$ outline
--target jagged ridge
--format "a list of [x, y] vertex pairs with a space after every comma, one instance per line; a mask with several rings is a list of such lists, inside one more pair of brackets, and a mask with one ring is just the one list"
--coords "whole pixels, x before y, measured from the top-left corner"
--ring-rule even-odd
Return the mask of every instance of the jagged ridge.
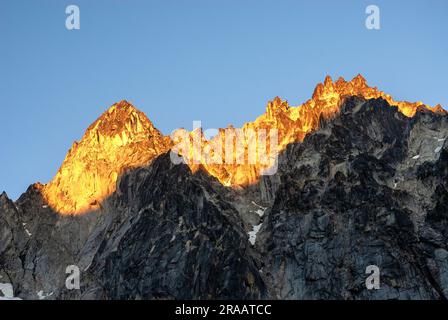
[[[383, 98], [391, 105], [395, 105], [405, 116], [412, 117], [418, 108], [425, 108], [434, 112], [445, 112], [440, 105], [432, 108], [420, 102], [413, 103], [395, 101], [392, 97], [377, 89], [369, 87], [362, 76], [358, 75], [349, 82], [340, 77], [335, 83], [328, 75], [323, 83], [317, 84], [311, 99], [299, 106], [293, 107], [278, 97], [267, 103], [266, 112], [255, 120], [244, 125], [242, 131], [246, 139], [244, 143], [245, 163], [212, 163], [209, 156], [225, 145], [225, 133], [231, 131], [236, 137], [238, 129], [231, 127], [219, 130], [219, 134], [207, 141], [200, 130], [189, 132], [182, 129], [175, 132], [188, 136], [186, 151], [182, 155], [193, 172], [202, 167], [211, 175], [215, 177], [224, 185], [234, 187], [243, 187], [258, 181], [262, 171], [272, 166], [276, 155], [290, 143], [302, 141], [306, 135], [318, 128], [320, 119], [332, 117], [338, 113], [343, 99], [347, 96], [360, 96], [366, 99]], [[159, 132], [145, 115], [126, 101], [115, 104], [89, 127], [80, 142], [76, 142], [68, 153], [61, 167], [53, 180], [43, 187], [43, 193], [48, 203], [58, 212], [68, 214], [75, 214], [98, 208], [102, 200], [115, 191], [116, 180], [126, 169], [146, 165], [159, 155], [167, 151], [177, 143]], [[278, 147], [266, 146], [272, 156], [268, 163], [257, 157], [256, 162], [251, 164], [247, 161], [249, 145], [252, 140], [247, 138], [249, 130], [259, 131], [261, 129], [270, 130], [275, 128], [278, 132]], [[200, 152], [195, 147], [195, 139], [201, 143]], [[226, 158], [226, 149], [222, 149], [222, 158]], [[261, 140], [256, 140], [257, 147]]]
[[[306, 136], [301, 143], [292, 143], [279, 155], [279, 173], [243, 190], [224, 187], [203, 170], [193, 174], [187, 165], [173, 165], [168, 154], [159, 155], [150, 165], [126, 171], [119, 179], [116, 191], [103, 201], [100, 210], [75, 217], [59, 215], [45, 205], [40, 192], [32, 186], [15, 202], [0, 194], [0, 279], [14, 290], [7, 295], [27, 299], [231, 299], [443, 299], [448, 296], [447, 199], [448, 156], [446, 140], [448, 136], [448, 116], [420, 109], [413, 118], [407, 117], [381, 99], [345, 98], [335, 119], [319, 122], [319, 128]], [[81, 290], [68, 290], [65, 285], [67, 265], [77, 265], [82, 271]], [[365, 285], [366, 267], [373, 264], [380, 268], [380, 290], [368, 290]], [[254, 240], [250, 231], [259, 228]]]

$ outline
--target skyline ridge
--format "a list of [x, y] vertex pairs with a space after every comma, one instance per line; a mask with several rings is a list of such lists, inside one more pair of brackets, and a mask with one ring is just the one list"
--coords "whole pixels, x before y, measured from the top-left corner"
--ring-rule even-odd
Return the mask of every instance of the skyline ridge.
[[[228, 125], [226, 130], [218, 128], [218, 133], [208, 140], [204, 135], [202, 126], [193, 130], [175, 129], [170, 136], [162, 134], [146, 115], [124, 98], [107, 109], [87, 128], [81, 140], [75, 141], [66, 156], [55, 177], [47, 183], [42, 185], [42, 190], [49, 204], [57, 211], [64, 214], [78, 214], [97, 208], [102, 200], [114, 192], [117, 179], [125, 170], [149, 164], [156, 157], [169, 150], [177, 150], [193, 172], [202, 167], [224, 185], [230, 187], [243, 187], [257, 182], [263, 171], [273, 166], [273, 162], [263, 163], [259, 158], [253, 163], [249, 163], [251, 143], [248, 139], [244, 143], [244, 164], [216, 164], [210, 161], [210, 155], [215, 153], [214, 145], [221, 148], [228, 130], [237, 133], [240, 129]], [[348, 96], [360, 96], [365, 99], [382, 98], [391, 106], [397, 106], [400, 112], [409, 117], [413, 117], [419, 106], [434, 112], [447, 114], [439, 105], [431, 107], [418, 102], [396, 101], [389, 95], [369, 85], [363, 75], [359, 74], [347, 82], [342, 76], [335, 83], [330, 76], [326, 76], [323, 82], [317, 84], [310, 98], [299, 106], [290, 106], [286, 100], [276, 97], [268, 102], [264, 113], [251, 122], [246, 122], [241, 128], [246, 136], [249, 130], [278, 130], [278, 145], [274, 151], [273, 146], [267, 147], [270, 153], [277, 154], [285, 149], [288, 144], [302, 141], [307, 134], [317, 129], [321, 118], [332, 118], [339, 112], [342, 99]], [[201, 150], [195, 150], [196, 135], [201, 143]], [[179, 135], [187, 136], [187, 140], [179, 144]], [[232, 158], [236, 156], [236, 150], [230, 151], [225, 150], [224, 155], [228, 152], [235, 153]], [[258, 149], [261, 142], [257, 140], [256, 144]], [[203, 153], [203, 149], [207, 149], [209, 153]]]

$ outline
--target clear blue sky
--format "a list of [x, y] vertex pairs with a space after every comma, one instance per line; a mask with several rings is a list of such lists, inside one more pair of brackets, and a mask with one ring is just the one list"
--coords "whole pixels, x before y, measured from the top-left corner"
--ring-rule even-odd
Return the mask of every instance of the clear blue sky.
[[[15, 200], [33, 181], [48, 182], [57, 171], [73, 141], [80, 139], [88, 125], [113, 103], [126, 98], [146, 114], [163, 133], [167, 134], [177, 127], [191, 128], [193, 120], [202, 120], [204, 128], [222, 127], [231, 123], [238, 126], [264, 112], [266, 102], [278, 95], [293, 104], [299, 104], [309, 98], [316, 83], [323, 81], [325, 75], [351, 77], [361, 72], [369, 83], [391, 94], [397, 99], [420, 100], [432, 105], [448, 106], [447, 76], [448, 66], [448, 1], [375, 1], [227, 0], [160, 0], [156, 1], [116, 0], [34, 0], [0, 0], [0, 91], [1, 105], [0, 192], [4, 190]], [[69, 31], [65, 28], [65, 7], [71, 4], [79, 5], [81, 12], [81, 30]], [[365, 7], [370, 4], [378, 5], [381, 11], [381, 31], [367, 30], [365, 26]]]

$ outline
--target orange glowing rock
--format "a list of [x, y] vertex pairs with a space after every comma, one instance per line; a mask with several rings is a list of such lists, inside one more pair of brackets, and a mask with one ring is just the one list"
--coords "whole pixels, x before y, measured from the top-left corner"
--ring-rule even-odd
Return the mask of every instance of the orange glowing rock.
[[126, 101], [121, 101], [113, 106], [96, 120], [87, 130], [80, 142], [75, 142], [69, 151], [59, 171], [50, 183], [42, 187], [44, 196], [53, 209], [61, 213], [70, 214], [82, 213], [86, 211], [96, 209], [104, 198], [114, 192], [117, 179], [124, 170], [148, 164], [153, 158], [170, 149], [170, 141], [168, 137], [164, 137], [152, 124], [148, 118]]
[[[263, 172], [275, 166], [275, 157], [291, 143], [302, 141], [307, 134], [317, 129], [321, 118], [332, 118], [339, 112], [342, 100], [346, 96], [360, 96], [366, 98], [383, 98], [391, 105], [395, 105], [405, 116], [412, 117], [418, 108], [426, 108], [434, 112], [445, 112], [440, 105], [433, 108], [419, 102], [415, 103], [396, 101], [390, 96], [375, 88], [369, 87], [362, 76], [358, 75], [349, 82], [340, 77], [335, 83], [330, 77], [326, 77], [324, 83], [317, 85], [311, 98], [300, 106], [292, 107], [278, 97], [267, 103], [266, 111], [253, 122], [249, 122], [239, 129], [231, 127], [220, 129], [214, 137], [207, 141], [200, 129], [189, 132], [183, 129], [177, 130], [171, 138], [163, 136], [152, 124], [144, 114], [125, 101], [115, 104], [88, 128], [82, 140], [74, 143], [57, 174], [50, 183], [41, 187], [47, 201], [53, 209], [64, 214], [77, 214], [98, 208], [102, 200], [115, 191], [117, 179], [127, 169], [145, 165], [151, 162], [154, 158], [170, 149], [181, 155], [193, 172], [202, 167], [212, 176], [216, 177], [223, 185], [231, 187], [243, 187], [258, 181]], [[244, 137], [240, 141], [234, 137]]]

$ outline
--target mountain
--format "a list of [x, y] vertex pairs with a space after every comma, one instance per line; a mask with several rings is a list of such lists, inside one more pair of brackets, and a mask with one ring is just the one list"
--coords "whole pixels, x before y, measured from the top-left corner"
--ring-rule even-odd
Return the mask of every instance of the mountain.
[[148, 118], [126, 101], [121, 101], [111, 107], [96, 120], [87, 130], [80, 142], [75, 142], [69, 151], [61, 167], [55, 177], [49, 184], [42, 187], [42, 192], [47, 202], [57, 211], [63, 213], [80, 213], [90, 210], [99, 208], [101, 201], [115, 190], [115, 185], [118, 177], [127, 169], [142, 166], [148, 163], [157, 156], [169, 149], [170, 145], [169, 138], [165, 137], [156, 129]]
[[[81, 140], [72, 147], [54, 179], [47, 185], [34, 184], [14, 203], [3, 193], [0, 198], [0, 283], [12, 286], [14, 296], [25, 299], [266, 299], [445, 299], [448, 295], [448, 155], [445, 140], [448, 135], [448, 116], [441, 106], [432, 107], [419, 103], [400, 102], [375, 88], [369, 87], [363, 77], [357, 76], [351, 81], [327, 79], [316, 87], [311, 99], [299, 106], [292, 107], [278, 97], [268, 103], [265, 113], [240, 129], [230, 127], [220, 130], [208, 141], [200, 128], [191, 132], [180, 129], [171, 137], [163, 136], [142, 113], [125, 101], [115, 104], [90, 126]], [[256, 139], [256, 147], [263, 147], [275, 158], [275, 171], [265, 174], [273, 165], [272, 158], [262, 159], [259, 152], [252, 163], [248, 163], [251, 132], [276, 131], [278, 138], [277, 144]], [[69, 265], [80, 267], [81, 290], [68, 290], [65, 285]], [[378, 266], [381, 275], [379, 290], [368, 290], [365, 284], [368, 265]], [[229, 134], [245, 136], [239, 152], [223, 148]], [[241, 163], [209, 161], [218, 154], [223, 151], [222, 158], [243, 159]], [[182, 155], [183, 163], [174, 163], [171, 149]]]
[[[323, 84], [318, 84], [310, 100], [299, 106], [293, 107], [278, 97], [268, 103], [265, 113], [252, 122], [248, 122], [240, 129], [229, 127], [225, 129], [219, 129], [217, 134], [210, 140], [206, 140], [201, 130], [189, 132], [181, 128], [175, 132], [172, 139], [162, 135], [145, 115], [126, 101], [122, 101], [112, 106], [89, 127], [80, 142], [75, 142], [53, 180], [41, 188], [46, 200], [55, 211], [66, 214], [77, 214], [98, 208], [103, 199], [114, 192], [117, 179], [125, 170], [149, 164], [153, 159], [172, 148], [184, 150], [183, 155], [187, 164], [195, 172], [200, 166], [226, 186], [243, 187], [257, 182], [263, 171], [274, 165], [273, 161], [256, 158], [251, 164], [248, 160], [248, 150], [251, 143], [249, 132], [277, 130], [278, 146], [270, 148], [270, 142], [266, 142], [269, 155], [273, 157], [284, 150], [289, 143], [301, 142], [307, 134], [318, 129], [320, 119], [332, 118], [338, 113], [343, 98], [349, 96], [361, 96], [367, 99], [374, 98], [382, 98], [392, 105], [397, 105], [400, 112], [407, 116], [413, 116], [419, 107], [440, 113], [446, 112], [439, 105], [433, 108], [420, 103], [396, 102], [388, 95], [375, 88], [369, 88], [363, 76], [359, 75], [348, 82], [341, 78], [334, 82], [327, 76]], [[243, 157], [245, 161], [228, 163], [224, 161], [230, 152], [233, 158], [237, 154], [235, 142], [231, 142], [235, 147], [226, 152], [226, 136], [239, 134], [244, 136]], [[221, 161], [210, 161], [211, 155], [216, 148], [223, 149]], [[176, 137], [186, 137], [183, 143], [178, 143]], [[256, 140], [255, 145], [260, 146], [262, 141]], [[195, 143], [199, 144], [200, 150], [196, 147]]]

